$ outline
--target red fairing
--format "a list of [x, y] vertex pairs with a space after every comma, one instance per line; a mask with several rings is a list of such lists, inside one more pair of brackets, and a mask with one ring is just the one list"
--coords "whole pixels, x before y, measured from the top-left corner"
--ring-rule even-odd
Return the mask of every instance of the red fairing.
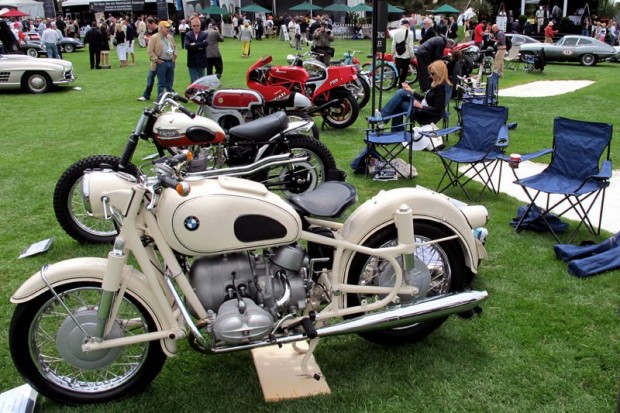
[[215, 92], [212, 101], [212, 108], [225, 109], [231, 108], [236, 109], [251, 109], [251, 107], [257, 105], [262, 106], [264, 102], [261, 94], [255, 91], [242, 89], [223, 89]]
[[351, 65], [345, 66], [329, 66], [327, 69], [327, 80], [320, 85], [314, 92], [314, 96], [315, 98], [320, 95], [328, 92], [335, 88], [346, 84], [357, 79], [357, 69]]
[[276, 66], [278, 67], [273, 67], [269, 70], [269, 74], [270, 82], [276, 84], [284, 81], [288, 82], [305, 84], [308, 80], [309, 76], [307, 72], [303, 67], [293, 66]]

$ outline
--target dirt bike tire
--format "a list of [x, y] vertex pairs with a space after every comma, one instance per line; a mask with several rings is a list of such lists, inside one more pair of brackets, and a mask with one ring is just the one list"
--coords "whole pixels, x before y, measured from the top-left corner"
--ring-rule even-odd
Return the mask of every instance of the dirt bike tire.
[[[79, 160], [63, 172], [55, 187], [53, 197], [53, 207], [58, 222], [66, 233], [80, 243], [95, 244], [112, 243], [116, 237], [117, 230], [111, 220], [101, 220], [88, 216], [79, 198], [83, 173], [88, 169], [96, 169], [107, 165], [118, 171], [120, 158], [110, 155], [96, 155]], [[138, 168], [130, 163], [124, 171], [134, 176], [138, 175]]]
[[326, 181], [328, 171], [336, 169], [336, 162], [331, 152], [323, 142], [304, 135], [290, 135], [288, 138], [288, 144], [282, 146], [280, 153], [290, 153], [301, 156], [310, 155], [310, 161], [290, 166], [281, 166], [270, 169], [256, 178], [252, 178], [265, 184], [270, 190], [283, 193], [286, 196], [302, 193], [315, 189], [322, 183]]
[[[16, 307], [10, 325], [9, 347], [16, 369], [31, 386], [46, 397], [60, 403], [72, 405], [113, 401], [144, 390], [156, 377], [167, 360], [159, 342], [155, 341], [124, 347], [120, 350], [111, 349], [79, 354], [80, 343], [76, 343], [77, 327], [49, 289], [39, 296]], [[96, 317], [96, 298], [101, 296], [101, 283], [73, 282], [55, 288], [56, 292], [70, 308], [75, 317], [83, 317], [85, 329], [88, 320], [92, 326], [97, 324], [92, 322]], [[143, 325], [133, 327], [139, 333], [156, 332], [156, 325], [148, 311], [129, 294], [125, 294], [120, 307], [119, 317], [131, 314], [144, 321]], [[57, 336], [64, 339], [62, 348], [55, 343]], [[67, 361], [62, 351], [68, 352], [72, 362]], [[125, 334], [120, 327], [114, 332], [121, 336]], [[77, 298], [88, 301], [88, 307]], [[82, 359], [81, 354], [91, 355]], [[48, 332], [55, 338], [49, 339]], [[126, 364], [133, 364], [129, 370]], [[92, 362], [100, 364], [93, 367]], [[107, 380], [100, 379], [107, 375]]]
[[[437, 244], [422, 246], [416, 249], [416, 258], [420, 259], [426, 264], [433, 263], [434, 268], [431, 272], [431, 287], [425, 297], [429, 297], [450, 292], [463, 290], [466, 279], [466, 269], [463, 253], [457, 241], [453, 239]], [[374, 343], [389, 346], [395, 346], [420, 341], [441, 326], [448, 317], [441, 317], [404, 327], [368, 332], [358, 334], [363, 338]], [[347, 272], [347, 284], [368, 284], [366, 280], [361, 279], [365, 271], [371, 268], [371, 256], [356, 253]], [[452, 235], [449, 231], [433, 223], [417, 221], [414, 228], [415, 237], [417, 242], [435, 240]], [[393, 245], [397, 238], [396, 227], [392, 224], [379, 230], [364, 242], [364, 247], [377, 248], [382, 246]], [[359, 305], [362, 298], [357, 294], [347, 294], [347, 307]], [[374, 274], [374, 279], [380, 279], [381, 274]], [[347, 318], [353, 318], [360, 315], [354, 314]]]
[[326, 124], [336, 129], [344, 129], [354, 124], [358, 117], [360, 109], [357, 101], [352, 94], [349, 93], [340, 100], [339, 106], [329, 108], [323, 112], [323, 118]]
[[[304, 120], [312, 120], [312, 117], [306, 113], [299, 111], [291, 110], [287, 110], [286, 113], [290, 120], [293, 118], [297, 117]], [[311, 134], [311, 136], [315, 139], [319, 140], [320, 138], [320, 133], [318, 128], [314, 122], [310, 130]]]

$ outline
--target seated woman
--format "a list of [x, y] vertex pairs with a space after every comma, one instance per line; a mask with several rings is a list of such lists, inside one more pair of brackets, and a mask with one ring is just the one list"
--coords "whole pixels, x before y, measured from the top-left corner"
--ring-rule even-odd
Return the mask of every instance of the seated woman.
[[[448, 77], [448, 71], [444, 62], [440, 60], [432, 62], [428, 67], [428, 71], [431, 77], [431, 88], [423, 95], [416, 93], [405, 81], [402, 86], [380, 111], [380, 116], [376, 115], [368, 120], [372, 123], [382, 123], [388, 120], [387, 118], [393, 115], [406, 112], [411, 105], [411, 100], [413, 96], [413, 103], [411, 117], [411, 122], [416, 122], [421, 125], [424, 125], [437, 122], [442, 118], [446, 104], [446, 86], [452, 85]], [[396, 116], [392, 118], [392, 130], [402, 130], [403, 116]]]

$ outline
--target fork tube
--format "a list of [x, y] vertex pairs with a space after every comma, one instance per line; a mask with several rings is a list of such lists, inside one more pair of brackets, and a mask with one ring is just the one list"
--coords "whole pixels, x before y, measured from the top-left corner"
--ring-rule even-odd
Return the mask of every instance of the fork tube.
[[[399, 244], [409, 245], [413, 245], [415, 240], [414, 235], [412, 212], [411, 208], [404, 204], [395, 212], [394, 218], [397, 231], [397, 235]], [[412, 285], [412, 281], [414, 274], [414, 262], [415, 250], [410, 254], [403, 254], [403, 263], [404, 277], [408, 285]]]
[[98, 319], [96, 334], [96, 338], [103, 338], [109, 318], [114, 298], [120, 286], [122, 276], [122, 272], [127, 260], [127, 255], [124, 251], [124, 240], [120, 237], [116, 239], [113, 249], [108, 255], [106, 270], [102, 282], [102, 295], [97, 313]]

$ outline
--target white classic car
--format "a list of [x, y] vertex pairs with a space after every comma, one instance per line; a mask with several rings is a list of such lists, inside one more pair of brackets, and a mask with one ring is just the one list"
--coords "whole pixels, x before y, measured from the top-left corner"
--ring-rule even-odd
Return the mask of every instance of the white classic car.
[[32, 93], [42, 93], [46, 92], [54, 85], [60, 85], [72, 83], [75, 79], [72, 63], [68, 61], [59, 59], [39, 59], [21, 54], [19, 46], [14, 36], [4, 21], [0, 21], [0, 90], [17, 89], [23, 89]]

